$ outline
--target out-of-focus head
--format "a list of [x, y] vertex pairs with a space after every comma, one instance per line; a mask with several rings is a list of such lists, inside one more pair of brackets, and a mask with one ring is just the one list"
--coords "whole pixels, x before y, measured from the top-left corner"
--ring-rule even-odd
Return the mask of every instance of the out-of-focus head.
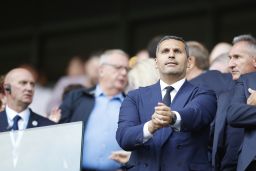
[[100, 87], [101, 85], [103, 89], [118, 93], [124, 91], [126, 86], [127, 86], [127, 77], [129, 66], [128, 68], [129, 62], [129, 58], [127, 54], [123, 51], [119, 49], [114, 49], [112, 50], [108, 50], [103, 53], [100, 58], [99, 77], [99, 81]]
[[187, 70], [186, 78], [189, 80], [190, 80], [200, 75], [201, 73], [209, 68], [209, 53], [207, 49], [203, 44], [196, 41], [188, 41], [187, 44], [189, 48], [189, 54], [190, 64]]
[[148, 44], [147, 46], [147, 50], [149, 54], [149, 57], [152, 58], [156, 58], [156, 52], [157, 46], [159, 42], [164, 36], [157, 36], [153, 38], [152, 38]]
[[92, 54], [89, 58], [85, 63], [85, 73], [88, 78], [91, 87], [96, 85], [98, 83], [99, 75], [99, 67], [100, 55], [103, 53], [99, 52], [97, 53]]
[[150, 59], [146, 59], [137, 63], [129, 72], [128, 75], [128, 86], [126, 91], [128, 92], [128, 91], [141, 87], [147, 86], [153, 84], [159, 80], [159, 74], [155, 67], [155, 60], [151, 58]]
[[207, 70], [209, 67], [209, 53], [207, 49], [203, 44], [196, 41], [188, 41], [187, 43], [189, 50], [189, 57], [191, 57], [195, 59], [195, 66], [198, 68], [202, 70]]
[[15, 68], [8, 72], [5, 77], [4, 84], [5, 94], [7, 98], [7, 105], [11, 108], [15, 110], [17, 109], [20, 110], [24, 110], [32, 101], [34, 93], [35, 81], [35, 80], [31, 72], [30, 73], [27, 69], [21, 68]]
[[229, 66], [228, 68], [229, 62], [229, 58], [228, 53], [223, 53], [225, 54], [222, 54], [213, 61], [209, 69], [210, 70], [217, 70], [223, 73], [229, 73]]
[[5, 106], [6, 100], [5, 101], [4, 87], [4, 76], [0, 76], [0, 111], [3, 111]]
[[4, 94], [4, 76], [0, 75], [0, 95], [3, 94]]
[[84, 74], [84, 62], [80, 56], [75, 56], [71, 58], [69, 62], [67, 67], [67, 71], [66, 71], [68, 76], [80, 76]]
[[181, 37], [173, 36], [165, 36], [164, 38], [159, 41], [156, 52], [156, 66], [159, 72], [161, 80], [165, 80], [170, 78], [169, 76], [175, 77], [176, 79], [180, 79], [185, 77], [186, 73], [186, 70], [188, 66], [188, 60], [189, 52], [188, 47], [186, 43]]
[[211, 64], [215, 59], [221, 55], [229, 52], [232, 46], [231, 44], [225, 42], [221, 42], [221, 43], [216, 44], [212, 50], [209, 57], [210, 62], [210, 66]]
[[243, 74], [254, 72], [256, 71], [256, 40], [253, 36], [249, 35], [242, 35], [235, 37], [233, 40], [233, 45], [229, 53], [229, 57], [230, 59], [229, 64], [229, 68], [231, 72], [233, 79], [233, 80], [237, 80]]

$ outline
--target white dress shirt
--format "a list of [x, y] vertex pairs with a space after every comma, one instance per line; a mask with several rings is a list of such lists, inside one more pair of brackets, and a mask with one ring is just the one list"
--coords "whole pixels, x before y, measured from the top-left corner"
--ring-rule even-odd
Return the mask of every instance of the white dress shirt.
[[[177, 93], [181, 87], [185, 82], [185, 78], [184, 78], [180, 80], [171, 85], [169, 85], [161, 80], [160, 81], [160, 85], [162, 98], [162, 100], [165, 95], [166, 91], [166, 87], [171, 86], [174, 88], [171, 92], [170, 94], [171, 98], [171, 103], [175, 97]], [[148, 123], [150, 122], [146, 122], [144, 125], [143, 130], [143, 135], [144, 137], [143, 142], [145, 142], [149, 140], [149, 139], [153, 137], [153, 134], [150, 133], [148, 129]], [[172, 125], [170, 126], [176, 131], [180, 131], [180, 127], [181, 117], [179, 113], [175, 111], [172, 111], [176, 116], [177, 117], [176, 122]]]
[[29, 108], [27, 108], [23, 111], [19, 113], [10, 108], [7, 104], [6, 107], [6, 112], [8, 121], [8, 125], [11, 127], [13, 124], [13, 118], [17, 115], [18, 115], [22, 118], [18, 121], [18, 126], [19, 130], [23, 130], [27, 128], [29, 118], [30, 114]]

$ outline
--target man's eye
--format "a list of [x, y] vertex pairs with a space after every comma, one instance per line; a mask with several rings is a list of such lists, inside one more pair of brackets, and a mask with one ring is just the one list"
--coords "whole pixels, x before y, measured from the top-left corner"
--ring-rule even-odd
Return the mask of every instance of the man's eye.
[[162, 53], [168, 53], [170, 51], [168, 49], [164, 49], [163, 51], [162, 49]]
[[180, 54], [181, 52], [181, 50], [177, 49], [175, 49], [174, 52]]

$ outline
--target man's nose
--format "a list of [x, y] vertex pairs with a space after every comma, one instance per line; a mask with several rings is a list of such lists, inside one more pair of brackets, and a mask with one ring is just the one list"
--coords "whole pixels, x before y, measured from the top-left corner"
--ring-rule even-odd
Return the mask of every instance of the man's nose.
[[167, 58], [175, 58], [174, 52], [172, 51], [169, 52], [169, 57]]
[[231, 58], [228, 64], [228, 67], [231, 68], [235, 67], [235, 62], [233, 58]]
[[122, 67], [121, 70], [122, 75], [127, 75], [128, 73], [128, 69], [124, 67]]

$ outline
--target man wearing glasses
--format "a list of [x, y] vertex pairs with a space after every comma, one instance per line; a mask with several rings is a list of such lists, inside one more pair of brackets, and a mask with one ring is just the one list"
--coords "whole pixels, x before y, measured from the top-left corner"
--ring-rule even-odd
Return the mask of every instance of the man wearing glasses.
[[128, 60], [128, 56], [124, 51], [117, 49], [109, 50], [103, 53], [100, 58], [99, 77], [99, 83], [93, 91], [89, 91], [84, 89], [74, 90], [67, 95], [60, 107], [62, 116], [60, 122], [60, 123], [80, 121], [83, 121], [85, 126], [84, 134], [83, 159], [82, 165], [84, 171], [101, 170], [116, 170], [121, 167], [119, 164], [109, 158], [109, 157], [113, 151], [121, 150], [115, 139], [115, 134], [117, 127], [119, 109], [124, 98], [123, 92], [127, 84]]

